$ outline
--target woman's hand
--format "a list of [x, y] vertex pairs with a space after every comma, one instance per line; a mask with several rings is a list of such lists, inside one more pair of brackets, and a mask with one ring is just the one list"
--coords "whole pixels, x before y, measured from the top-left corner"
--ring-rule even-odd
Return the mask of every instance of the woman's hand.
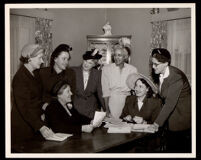
[[51, 129], [44, 125], [45, 126], [43, 126], [40, 128], [40, 132], [45, 139], [46, 139], [54, 134], [54, 133]]
[[94, 126], [90, 124], [88, 125], [82, 125], [82, 132], [91, 133], [92, 132], [94, 127], [92, 127]]
[[127, 116], [123, 118], [126, 122], [127, 121], [131, 122], [132, 120], [132, 119], [131, 115], [127, 115]]
[[42, 108], [45, 112], [47, 105], [48, 107], [48, 103], [44, 103], [42, 107]]
[[137, 123], [138, 124], [142, 124], [143, 122], [143, 118], [138, 116], [134, 116], [133, 121]]
[[102, 123], [102, 122], [101, 120], [98, 124], [94, 125], [93, 124], [93, 120], [91, 120], [90, 124], [93, 125], [94, 128], [100, 127]]
[[155, 132], [157, 132], [159, 127], [159, 125], [158, 124], [154, 122], [154, 123], [149, 126], [148, 129], [149, 130]]

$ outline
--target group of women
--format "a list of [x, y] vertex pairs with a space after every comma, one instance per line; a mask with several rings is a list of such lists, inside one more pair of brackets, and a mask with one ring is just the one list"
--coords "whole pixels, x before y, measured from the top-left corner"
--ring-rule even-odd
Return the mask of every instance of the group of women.
[[[167, 49], [159, 48], [153, 50], [151, 56], [153, 72], [153, 81], [138, 72], [135, 67], [127, 63], [128, 55], [128, 49], [120, 45], [115, 46], [113, 55], [114, 63], [106, 65], [100, 70], [95, 69], [97, 62], [102, 56], [96, 48], [83, 54], [83, 61], [81, 65], [77, 67], [69, 67], [68, 63], [71, 57], [70, 52], [73, 49], [67, 44], [60, 44], [52, 53], [49, 67], [39, 68], [43, 62], [43, 49], [40, 45], [34, 44], [27, 44], [22, 50], [21, 56], [20, 60], [22, 64], [14, 77], [12, 84], [13, 104], [11, 112], [11, 140], [12, 144], [21, 143], [34, 136], [38, 135], [47, 138], [57, 132], [79, 134], [82, 132], [92, 132], [95, 127], [99, 127], [101, 125], [93, 126], [93, 118], [96, 111], [106, 111], [108, 117], [119, 118], [129, 122], [150, 124], [149, 129], [157, 132], [159, 128], [166, 128], [168, 140], [167, 149], [171, 152], [190, 152], [191, 142], [191, 89], [188, 80], [183, 72], [177, 68], [170, 66], [171, 60], [171, 55]], [[178, 142], [175, 146], [175, 140]]]

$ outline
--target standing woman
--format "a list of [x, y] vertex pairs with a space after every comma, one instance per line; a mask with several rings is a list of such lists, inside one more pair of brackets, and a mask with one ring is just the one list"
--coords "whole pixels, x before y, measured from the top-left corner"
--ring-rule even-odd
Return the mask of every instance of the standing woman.
[[41, 119], [42, 111], [42, 106], [45, 104], [42, 100], [42, 88], [39, 77], [38, 70], [43, 62], [43, 51], [42, 47], [36, 44], [28, 44], [23, 47], [20, 60], [23, 63], [15, 75], [12, 83], [13, 95], [13, 104], [11, 112], [11, 139], [12, 145], [21, 143], [32, 137], [37, 134], [41, 133], [44, 138], [45, 138], [53, 134], [52, 130], [47, 127]]
[[100, 110], [102, 106], [104, 109], [104, 101], [102, 97], [101, 78], [101, 73], [99, 70], [92, 68], [97, 65], [97, 61], [102, 57], [97, 49], [94, 49], [90, 51], [86, 51], [84, 55], [83, 56], [83, 62], [81, 66], [75, 67], [73, 68], [76, 74], [76, 90], [75, 92], [73, 101], [75, 109], [81, 114], [88, 117], [88, 118], [93, 119], [94, 117], [95, 111]]
[[152, 51], [152, 65], [154, 72], [158, 78], [154, 80], [159, 81], [159, 93], [163, 100], [163, 106], [161, 111], [156, 119], [154, 123], [150, 128], [156, 131], [158, 130], [158, 127], [162, 127], [167, 121], [167, 152], [191, 152], [191, 89], [190, 85], [186, 76], [182, 71], [177, 68], [170, 65], [171, 61], [171, 55], [167, 49], [157, 48]]
[[70, 52], [72, 49], [69, 45], [65, 44], [60, 44], [53, 52], [51, 56], [50, 63], [50, 67], [46, 67], [41, 69], [40, 72], [40, 77], [42, 82], [43, 88], [43, 100], [49, 103], [51, 102], [52, 98], [51, 94], [51, 90], [56, 83], [61, 80], [66, 80], [67, 82], [70, 86], [73, 94], [74, 94], [75, 88], [75, 75], [72, 69], [68, 67], [68, 64], [71, 57], [70, 54]]
[[102, 75], [101, 79], [103, 95], [105, 103], [106, 110], [107, 116], [111, 117], [118, 118], [121, 116], [122, 111], [125, 104], [126, 97], [130, 94], [130, 90], [126, 84], [126, 80], [129, 74], [133, 73], [137, 73], [137, 69], [133, 66], [125, 62], [128, 60], [128, 53], [126, 49], [120, 45], [116, 45], [114, 49], [114, 62], [116, 63], [109, 64], [104, 66], [102, 70]]

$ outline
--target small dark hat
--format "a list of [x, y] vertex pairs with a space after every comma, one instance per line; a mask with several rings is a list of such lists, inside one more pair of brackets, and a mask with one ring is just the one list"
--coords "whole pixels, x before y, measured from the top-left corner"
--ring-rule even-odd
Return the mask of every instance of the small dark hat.
[[157, 54], [166, 59], [169, 60], [171, 59], [171, 55], [169, 51], [167, 49], [163, 48], [156, 48], [152, 50], [152, 55], [151, 53], [152, 57], [156, 54]]
[[68, 84], [67, 81], [63, 80], [59, 81], [53, 86], [53, 87], [51, 91], [52, 95], [53, 96], [57, 96], [57, 95], [59, 91], [63, 86]]
[[86, 51], [84, 55], [83, 56], [84, 61], [85, 60], [94, 59], [98, 60], [103, 57], [102, 56], [102, 55], [99, 54], [99, 50], [97, 49], [93, 49], [90, 51]]

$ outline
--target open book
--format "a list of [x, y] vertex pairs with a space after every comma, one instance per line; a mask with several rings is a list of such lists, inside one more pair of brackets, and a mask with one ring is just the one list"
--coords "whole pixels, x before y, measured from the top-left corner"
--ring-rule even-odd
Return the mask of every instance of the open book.
[[71, 134], [60, 133], [56, 133], [47, 138], [47, 140], [54, 141], [63, 141], [69, 137], [73, 135]]

